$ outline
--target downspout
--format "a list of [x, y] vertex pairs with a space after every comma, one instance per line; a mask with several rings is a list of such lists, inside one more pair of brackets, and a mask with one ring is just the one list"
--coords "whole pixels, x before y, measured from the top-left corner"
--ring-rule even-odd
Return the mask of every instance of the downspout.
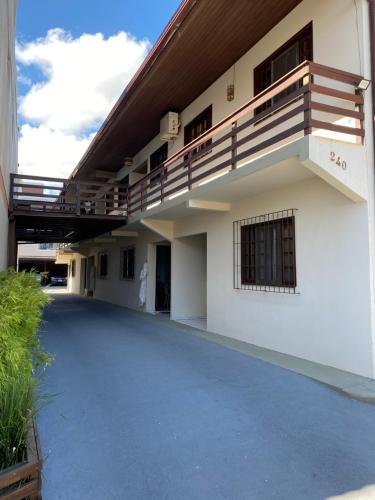
[[[370, 42], [370, 55], [371, 77], [371, 85], [372, 113], [372, 121], [371, 119], [372, 126], [373, 148], [373, 167], [375, 170], [375, 4], [374, 0], [369, 0], [369, 20]], [[372, 357], [374, 363], [374, 335], [371, 340], [373, 356]], [[375, 379], [375, 367], [373, 366], [372, 371], [372, 375]], [[374, 308], [374, 304], [372, 304], [372, 308]], [[374, 313], [372, 313], [372, 317], [374, 317]]]
[[371, 86], [372, 108], [372, 125], [373, 145], [373, 149], [374, 169], [375, 167], [375, 0], [369, 0], [369, 13], [370, 35], [370, 46], [371, 80]]

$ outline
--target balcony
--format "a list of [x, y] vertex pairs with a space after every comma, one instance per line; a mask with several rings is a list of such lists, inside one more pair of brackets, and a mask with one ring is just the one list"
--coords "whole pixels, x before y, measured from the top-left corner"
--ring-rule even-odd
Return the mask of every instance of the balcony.
[[93, 181], [75, 181], [71, 179], [66, 179], [13, 174], [11, 177], [10, 218], [16, 222], [16, 237], [17, 241], [40, 242], [75, 242], [86, 238], [95, 236], [124, 225], [127, 219], [126, 205], [127, 185], [104, 183], [100, 183]]
[[[363, 145], [364, 131], [363, 95], [358, 89], [361, 76], [306, 61], [252, 99], [234, 113], [218, 123], [205, 133], [169, 158], [150, 173], [134, 184], [128, 189], [127, 209], [128, 217], [132, 220], [164, 210], [169, 206], [184, 202], [203, 192], [207, 193], [209, 187], [212, 199], [216, 199], [213, 191], [220, 181], [222, 187], [224, 176], [228, 186], [231, 181], [239, 178], [239, 171], [245, 173], [247, 167], [268, 156], [272, 159], [272, 154], [285, 150], [307, 136], [317, 138], [329, 148], [333, 141], [346, 149]], [[343, 169], [347, 168], [345, 160], [341, 160]], [[251, 174], [246, 181], [251, 182]]]
[[[184, 203], [204, 190], [211, 193], [211, 199], [218, 201], [215, 191], [217, 184], [221, 182], [221, 193], [228, 193], [228, 184], [236, 182], [247, 195], [254, 180], [253, 173], [260, 169], [259, 165], [251, 166], [262, 161], [268, 166], [276, 163], [276, 155], [289, 159], [297, 154], [292, 146], [312, 137], [319, 139], [326, 149], [324, 153], [328, 166], [320, 166], [309, 158], [301, 159], [302, 166], [339, 187], [344, 192], [351, 193], [360, 199], [361, 188], [354, 172], [347, 180], [346, 161], [341, 156], [340, 167], [344, 174], [336, 173], [337, 157], [326, 158], [333, 154], [332, 143], [338, 144], [348, 153], [363, 154], [364, 123], [363, 96], [358, 86], [363, 77], [307, 61], [297, 67], [205, 133], [172, 156], [136, 183], [129, 186], [113, 183], [17, 175], [13, 175], [11, 182], [11, 220], [15, 220], [15, 240], [39, 242], [76, 242], [99, 235], [136, 220]], [[359, 158], [351, 157], [356, 167], [365, 163]]]

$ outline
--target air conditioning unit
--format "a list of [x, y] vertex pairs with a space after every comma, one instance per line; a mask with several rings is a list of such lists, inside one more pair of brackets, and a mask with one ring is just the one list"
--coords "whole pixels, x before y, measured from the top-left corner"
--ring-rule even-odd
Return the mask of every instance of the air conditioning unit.
[[179, 131], [179, 117], [178, 113], [174, 112], [169, 112], [160, 120], [160, 139], [163, 140], [168, 141], [178, 137]]

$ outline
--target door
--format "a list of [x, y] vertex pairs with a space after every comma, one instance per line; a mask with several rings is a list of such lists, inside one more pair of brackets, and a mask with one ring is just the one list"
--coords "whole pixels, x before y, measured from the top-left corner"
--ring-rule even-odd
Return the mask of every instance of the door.
[[86, 282], [87, 296], [93, 296], [95, 288], [96, 275], [95, 264], [95, 256], [91, 256], [87, 258], [87, 263]]
[[86, 293], [87, 281], [87, 258], [82, 258], [81, 261], [80, 288], [80, 294], [84, 295]]
[[155, 305], [155, 311], [168, 312], [170, 311], [170, 301], [171, 279], [171, 247], [168, 245], [157, 245], [156, 250], [156, 282]]

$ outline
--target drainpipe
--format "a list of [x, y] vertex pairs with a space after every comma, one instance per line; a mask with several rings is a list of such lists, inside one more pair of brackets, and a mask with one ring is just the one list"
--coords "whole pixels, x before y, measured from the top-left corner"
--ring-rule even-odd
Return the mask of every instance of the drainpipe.
[[[375, 0], [369, 0], [369, 18], [370, 40], [370, 54], [371, 76], [371, 85], [372, 111], [372, 126], [373, 148], [373, 159], [374, 163], [373, 168], [375, 168]], [[374, 364], [374, 336], [372, 339], [373, 362]], [[375, 368], [373, 365], [372, 371], [372, 375], [375, 379]]]
[[370, 48], [371, 70], [371, 86], [372, 108], [372, 130], [373, 140], [374, 162], [374, 168], [375, 166], [375, 0], [369, 0], [369, 13], [370, 35]]

